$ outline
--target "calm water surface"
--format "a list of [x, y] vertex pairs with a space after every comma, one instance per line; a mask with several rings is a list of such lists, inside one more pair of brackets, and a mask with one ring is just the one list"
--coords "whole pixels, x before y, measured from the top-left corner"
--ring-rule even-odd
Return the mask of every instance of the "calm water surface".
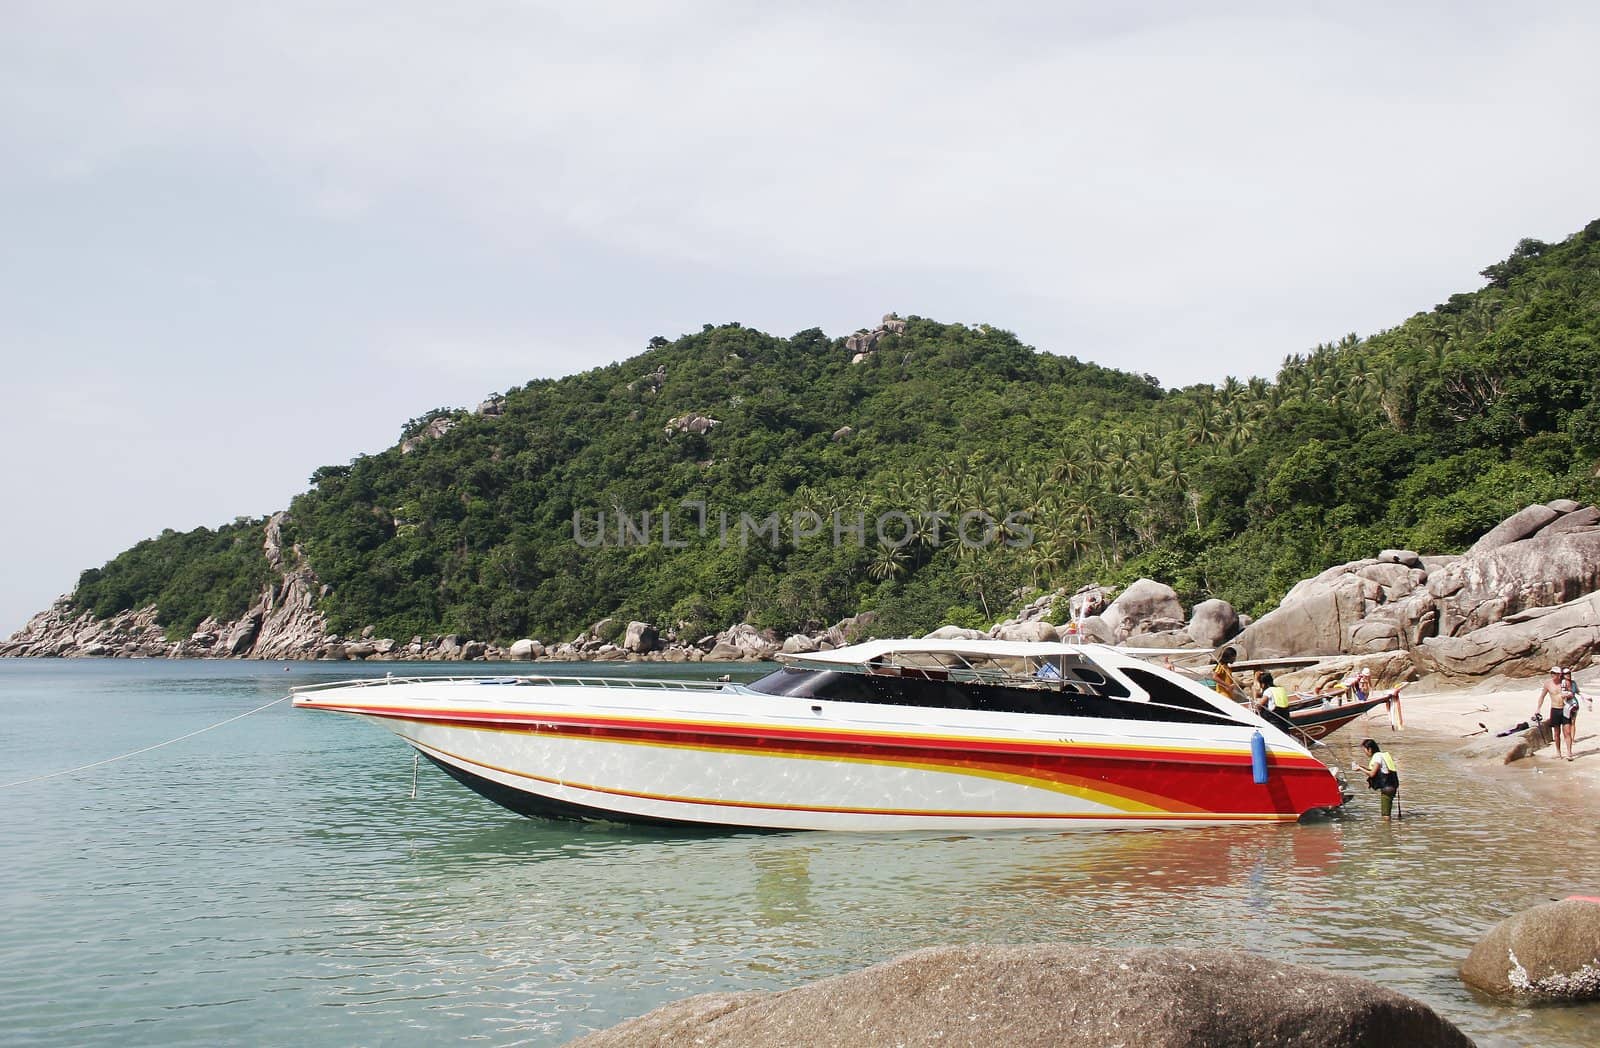
[[[1462, 988], [1453, 970], [1479, 936], [1505, 914], [1600, 885], [1600, 853], [1591, 812], [1551, 811], [1515, 775], [1475, 778], [1413, 735], [1394, 742], [1407, 774], [1404, 821], [1382, 825], [1366, 792], [1339, 821], [1297, 827], [1131, 833], [693, 835], [529, 821], [499, 810], [422, 764], [414, 800], [411, 751], [386, 732], [346, 717], [291, 711], [285, 702], [207, 734], [91, 771], [0, 790], [0, 1030], [5, 1044], [551, 1045], [695, 992], [782, 988], [935, 944], [1047, 942], [1240, 948], [1373, 978], [1426, 1001], [1485, 1045], [1589, 1045], [1600, 1042], [1600, 1009], [1507, 1008]], [[166, 740], [278, 698], [290, 684], [381, 673], [385, 667], [250, 663], [0, 661], [0, 783], [75, 766]], [[1333, 747], [1348, 768], [1355, 735]], [[461, 670], [404, 665], [404, 674]]]

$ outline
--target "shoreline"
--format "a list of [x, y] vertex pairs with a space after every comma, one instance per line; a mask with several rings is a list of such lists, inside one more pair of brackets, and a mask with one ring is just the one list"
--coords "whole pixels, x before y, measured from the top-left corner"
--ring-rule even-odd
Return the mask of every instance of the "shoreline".
[[[1513, 776], [1519, 784], [1543, 793], [1569, 788], [1574, 783], [1600, 797], [1600, 709], [1583, 708], [1578, 718], [1574, 761], [1556, 760], [1553, 746], [1546, 745], [1524, 758], [1508, 763], [1503, 758], [1517, 744], [1523, 733], [1497, 739], [1496, 733], [1528, 719], [1543, 683], [1542, 678], [1493, 677], [1464, 687], [1435, 686], [1431, 690], [1401, 693], [1405, 728], [1394, 732], [1382, 707], [1346, 726], [1335, 738], [1334, 746], [1356, 748], [1362, 738], [1371, 737], [1382, 745], [1394, 744], [1403, 769], [1405, 744], [1409, 738], [1437, 747], [1442, 755], [1492, 777]], [[1600, 670], [1576, 674], [1576, 680], [1585, 695], [1600, 696]]]

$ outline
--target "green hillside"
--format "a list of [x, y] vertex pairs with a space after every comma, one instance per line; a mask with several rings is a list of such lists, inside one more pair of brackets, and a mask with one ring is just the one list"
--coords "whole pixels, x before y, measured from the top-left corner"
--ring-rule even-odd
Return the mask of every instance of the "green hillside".
[[[996, 618], [1022, 589], [1156, 576], [1190, 599], [1221, 595], [1245, 611], [1266, 609], [1297, 579], [1388, 546], [1451, 552], [1520, 506], [1561, 496], [1595, 500], [1600, 438], [1600, 221], [1558, 245], [1524, 240], [1509, 258], [1483, 271], [1488, 283], [1365, 340], [1354, 336], [1285, 359], [1277, 377], [1163, 391], [1155, 380], [1036, 351], [1005, 331], [908, 318], [903, 333], [885, 333], [865, 361], [813, 328], [784, 339], [730, 324], [652, 346], [623, 363], [507, 391], [498, 414], [434, 411], [409, 422], [400, 436], [415, 437], [442, 416], [456, 423], [446, 434], [318, 470], [284, 528], [331, 590], [324, 607], [338, 632], [374, 625], [385, 636], [458, 632], [482, 639], [561, 638], [610, 613], [708, 632], [740, 620], [790, 631], [874, 609], [886, 634]], [[100, 615], [155, 602], [175, 634], [210, 613], [226, 619], [244, 609], [267, 576], [259, 521], [149, 539], [80, 579], [74, 601]], [[708, 431], [667, 431], [670, 422], [697, 414], [718, 420]], [[963, 512], [969, 515], [966, 544], [954, 532]], [[1010, 524], [985, 536], [984, 519]]]

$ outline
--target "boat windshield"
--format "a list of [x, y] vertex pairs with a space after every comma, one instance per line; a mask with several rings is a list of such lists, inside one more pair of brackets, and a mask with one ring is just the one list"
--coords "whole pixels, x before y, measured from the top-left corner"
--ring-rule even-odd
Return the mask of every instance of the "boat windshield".
[[1093, 687], [1080, 677], [1069, 674], [1065, 680], [1041, 680], [1033, 685], [984, 683], [953, 679], [936, 671], [902, 668], [885, 673], [784, 667], [747, 686], [762, 694], [874, 704], [1183, 723], [1231, 722], [1231, 718], [1172, 686], [1182, 701], [1176, 703], [1165, 693], [1149, 702], [1131, 701], [1126, 687], [1089, 667], [1084, 676], [1093, 675], [1101, 683]]

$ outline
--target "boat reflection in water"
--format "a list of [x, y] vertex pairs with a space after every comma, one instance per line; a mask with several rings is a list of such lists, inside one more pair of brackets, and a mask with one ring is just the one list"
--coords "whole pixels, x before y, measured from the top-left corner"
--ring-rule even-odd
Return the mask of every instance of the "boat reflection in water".
[[784, 667], [750, 684], [571, 677], [392, 678], [295, 689], [295, 707], [351, 714], [382, 723], [468, 788], [525, 815], [703, 827], [877, 831], [1129, 828], [1287, 822], [1336, 808], [1346, 799], [1337, 774], [1278, 728], [1180, 675], [1106, 646], [923, 640], [870, 642], [823, 653], [783, 657]]

